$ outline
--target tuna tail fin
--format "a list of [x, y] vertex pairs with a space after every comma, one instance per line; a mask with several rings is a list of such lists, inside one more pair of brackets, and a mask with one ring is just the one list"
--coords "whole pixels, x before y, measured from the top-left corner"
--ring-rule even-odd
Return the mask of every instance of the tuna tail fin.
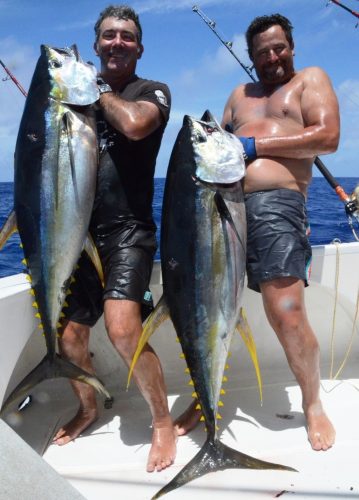
[[3, 404], [1, 409], [1, 413], [14, 401], [21, 396], [27, 395], [31, 388], [32, 388], [39, 383], [47, 379], [59, 378], [63, 377], [72, 379], [89, 384], [99, 392], [103, 394], [108, 398], [112, 398], [98, 378], [85, 371], [68, 361], [63, 359], [57, 354], [54, 358], [47, 355], [41, 361], [14, 389]]
[[155, 308], [146, 321], [134, 355], [132, 361], [129, 371], [127, 385], [127, 389], [128, 389], [134, 368], [140, 354], [151, 336], [157, 329], [169, 316], [169, 312], [167, 304], [163, 295], [160, 299]]
[[248, 322], [244, 308], [242, 306], [240, 313], [240, 320], [236, 327], [240, 334], [248, 350], [252, 360], [256, 373], [260, 395], [261, 404], [263, 400], [262, 393], [262, 381], [261, 376], [257, 354], [256, 347], [253, 335]]
[[166, 485], [151, 499], [154, 500], [175, 489], [185, 484], [210, 472], [234, 468], [253, 469], [267, 469], [289, 471], [298, 472], [294, 469], [289, 467], [260, 460], [240, 452], [225, 445], [218, 440], [209, 437], [201, 449], [193, 459]]
[[15, 211], [12, 211], [0, 231], [0, 251], [13, 233], [17, 231], [17, 224]]

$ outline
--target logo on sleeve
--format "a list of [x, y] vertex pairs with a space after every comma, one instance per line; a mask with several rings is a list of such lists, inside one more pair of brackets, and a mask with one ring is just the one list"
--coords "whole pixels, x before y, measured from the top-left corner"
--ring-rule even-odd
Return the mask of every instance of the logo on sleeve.
[[167, 107], [168, 107], [167, 99], [165, 95], [162, 90], [157, 90], [156, 89], [155, 94], [159, 103], [164, 106]]

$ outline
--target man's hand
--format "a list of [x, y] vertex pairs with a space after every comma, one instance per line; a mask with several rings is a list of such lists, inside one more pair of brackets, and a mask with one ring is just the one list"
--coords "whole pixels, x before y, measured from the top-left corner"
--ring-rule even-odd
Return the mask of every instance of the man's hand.
[[246, 137], [240, 136], [237, 138], [241, 141], [244, 151], [244, 156], [245, 160], [253, 160], [257, 158], [257, 155], [255, 143], [255, 138], [253, 137]]

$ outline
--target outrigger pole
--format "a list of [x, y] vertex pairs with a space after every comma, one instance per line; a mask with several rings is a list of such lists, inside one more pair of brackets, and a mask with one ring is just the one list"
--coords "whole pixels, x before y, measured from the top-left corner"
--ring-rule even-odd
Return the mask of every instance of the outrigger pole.
[[[354, 194], [349, 196], [339, 184], [326, 167], [320, 158], [316, 156], [314, 163], [330, 185], [335, 191], [339, 197], [345, 204], [345, 209], [350, 227], [356, 240], [359, 241], [359, 238], [354, 229], [352, 217], [354, 216], [359, 225], [359, 201]], [[225, 41], [221, 36], [216, 29], [216, 23], [210, 19], [195, 5], [192, 8], [193, 12], [197, 13], [211, 30], [218, 37], [221, 42], [233, 56], [251, 79], [253, 82], [257, 82], [252, 73], [253, 67], [249, 67], [242, 63], [232, 49], [232, 42]], [[335, 3], [339, 3], [336, 0]]]
[[3, 68], [10, 78], [15, 84], [19, 89], [24, 96], [27, 97], [27, 93], [15, 77], [2, 61], [0, 59], [0, 63]]
[[[357, 12], [351, 9], [337, 0], [331, 0], [327, 3], [333, 3], [337, 5], [351, 14], [358, 19], [359, 19], [359, 12]], [[359, 26], [358, 25], [358, 23], [357, 23], [355, 27]]]

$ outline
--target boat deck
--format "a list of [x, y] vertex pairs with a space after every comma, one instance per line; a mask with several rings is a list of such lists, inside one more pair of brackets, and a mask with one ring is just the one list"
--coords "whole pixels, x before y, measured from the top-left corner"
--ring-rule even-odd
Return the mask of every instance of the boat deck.
[[[222, 442], [254, 457], [294, 467], [299, 473], [278, 471], [228, 470], [204, 476], [168, 494], [168, 498], [192, 498], [208, 500], [209, 496], [223, 500], [239, 498], [254, 500], [296, 496], [292, 498], [304, 500], [359, 498], [359, 479], [357, 465], [357, 453], [359, 449], [359, 427], [357, 423], [359, 411], [359, 379], [348, 379], [344, 381], [322, 381], [322, 399], [337, 431], [336, 445], [327, 452], [316, 452], [311, 449], [307, 439], [298, 386], [294, 384], [275, 383], [264, 386], [264, 397], [262, 407], [259, 400], [257, 387], [238, 388], [229, 386], [224, 400], [225, 405], [220, 424]], [[35, 396], [35, 402], [23, 412], [24, 429], [20, 422], [15, 426], [20, 435], [41, 453], [45, 450], [44, 459], [52, 467], [88, 500], [116, 500], [120, 497], [133, 500], [149, 499], [176, 474], [196, 453], [205, 440], [205, 432], [202, 424], [187, 436], [179, 438], [176, 462], [172, 467], [159, 473], [146, 473], [145, 468], [151, 440], [150, 417], [146, 404], [139, 395], [116, 394], [112, 409], [101, 408], [100, 418], [91, 428], [73, 442], [61, 447], [50, 444], [53, 433], [59, 424], [67, 422], [76, 411], [76, 403], [65, 381], [55, 381], [57, 388], [47, 382], [41, 385], [41, 390]], [[173, 395], [169, 397], [173, 415], [178, 415], [191, 399], [189, 394], [179, 396]], [[64, 396], [69, 403], [64, 411]]]
[[[228, 470], [207, 475], [169, 493], [167, 498], [228, 499], [258, 500], [283, 497], [307, 500], [359, 498], [359, 479], [357, 461], [359, 446], [359, 326], [357, 320], [359, 277], [357, 272], [359, 261], [359, 242], [341, 246], [339, 258], [337, 250], [333, 245], [315, 248], [311, 286], [305, 291], [309, 319], [321, 345], [322, 400], [337, 432], [336, 445], [327, 452], [314, 452], [307, 439], [299, 389], [289, 369], [282, 349], [264, 317], [260, 295], [245, 289], [244, 303], [248, 319], [256, 341], [263, 382], [263, 402], [261, 406], [254, 369], [239, 334], [234, 337], [221, 413], [220, 428], [222, 442], [257, 458], [295, 468], [298, 472], [244, 470]], [[77, 500], [79, 495], [88, 500], [117, 500], [148, 500], [163, 486], [195, 455], [205, 440], [205, 432], [202, 424], [187, 436], [179, 438], [177, 458], [173, 466], [159, 473], [147, 473], [145, 469], [151, 440], [151, 417], [147, 406], [134, 384], [126, 392], [127, 370], [107, 338], [102, 318], [92, 331], [90, 348], [96, 371], [114, 397], [113, 407], [105, 410], [99, 397], [100, 417], [96, 423], [73, 442], [61, 447], [50, 444], [57, 428], [71, 419], [77, 411], [77, 402], [66, 379], [45, 381], [32, 389], [33, 403], [21, 412], [10, 411], [2, 417], [49, 465], [74, 487], [74, 494], [65, 492], [64, 500]], [[0, 338], [2, 347], [0, 354], [0, 400], [39, 362], [45, 353], [43, 338], [39, 332], [25, 281], [19, 276], [4, 279], [0, 288], [1, 310]], [[192, 391], [171, 323], [167, 320], [152, 337], [151, 343], [160, 357], [165, 375], [172, 415], [177, 416], [190, 404]], [[31, 477], [31, 467], [18, 469], [18, 462], [15, 458], [12, 466], [15, 474], [6, 475], [1, 463], [7, 464], [9, 457], [0, 455], [0, 500], [60, 500], [52, 485], [54, 475]], [[26, 481], [49, 484], [48, 494], [35, 496], [32, 487], [27, 490], [28, 496], [19, 493], [27, 473]], [[155, 266], [152, 282], [155, 302], [162, 291], [160, 269]], [[344, 363], [339, 380], [331, 379]], [[4, 436], [0, 428], [0, 446], [3, 447]], [[336, 262], [340, 263], [338, 280], [336, 276]]]

